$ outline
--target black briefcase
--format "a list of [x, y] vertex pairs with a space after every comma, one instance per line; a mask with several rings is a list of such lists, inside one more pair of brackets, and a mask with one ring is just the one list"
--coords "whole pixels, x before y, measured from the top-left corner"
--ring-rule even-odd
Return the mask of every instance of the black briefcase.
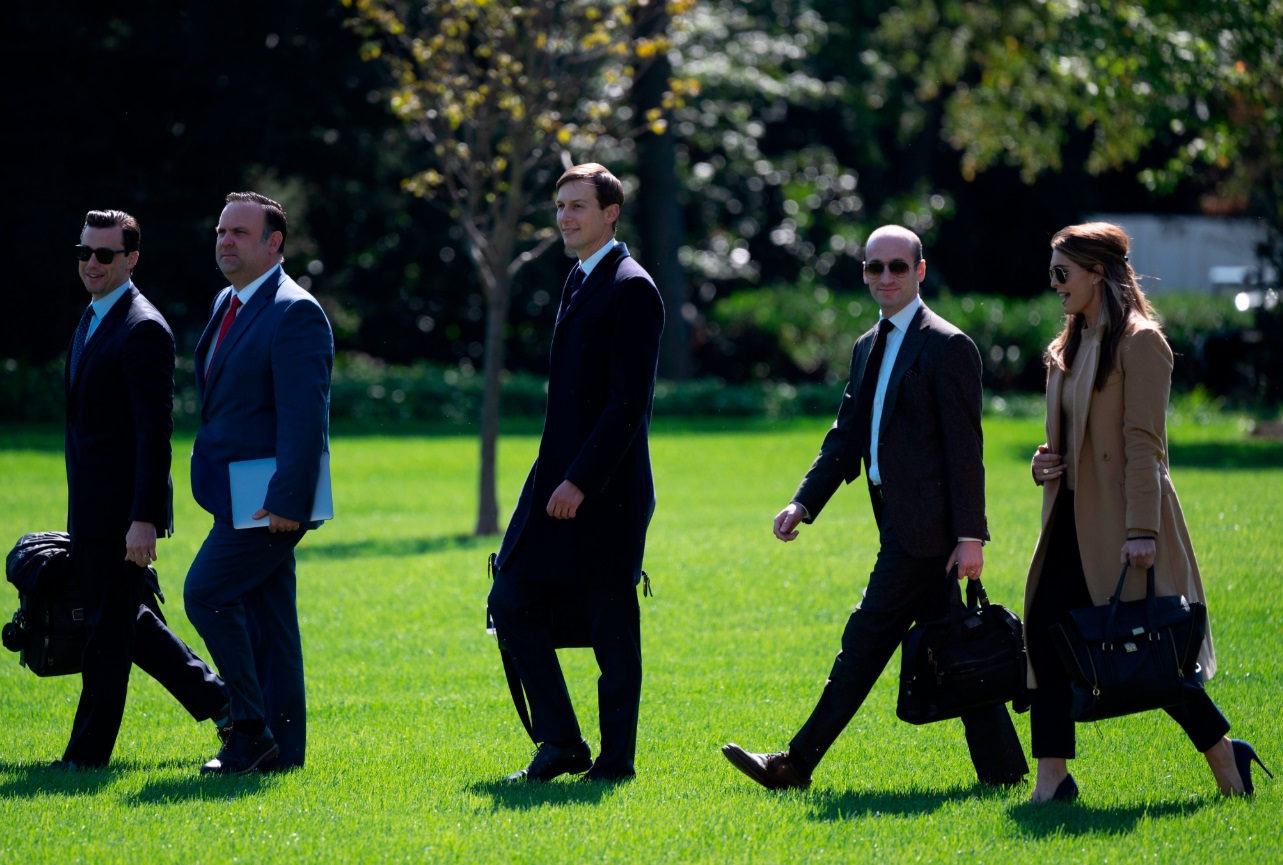
[[972, 709], [1011, 702], [1014, 709], [1021, 713], [1029, 707], [1026, 677], [1027, 662], [1021, 619], [1009, 609], [990, 602], [979, 579], [967, 581], [967, 604], [964, 608], [955, 569], [948, 576], [951, 594], [949, 615], [937, 620], [913, 625], [903, 641], [897, 717], [912, 724], [924, 724], [954, 718]]
[[1155, 575], [1153, 567], [1148, 568], [1146, 598], [1122, 603], [1120, 599], [1129, 568], [1125, 564], [1116, 588], [1108, 604], [1069, 610], [1069, 623], [1053, 626], [1052, 634], [1061, 662], [1070, 678], [1072, 696], [1070, 714], [1074, 721], [1095, 721], [1154, 709], [1175, 707], [1204, 689], [1198, 657], [1206, 633], [1207, 611], [1204, 604], [1189, 601], [1182, 595], [1155, 597]]

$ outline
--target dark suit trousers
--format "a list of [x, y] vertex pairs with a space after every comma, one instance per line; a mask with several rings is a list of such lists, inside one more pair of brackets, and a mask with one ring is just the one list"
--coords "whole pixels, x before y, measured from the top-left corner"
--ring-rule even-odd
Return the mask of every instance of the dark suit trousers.
[[190, 567], [185, 584], [185, 604], [189, 618], [200, 633], [229, 690], [232, 720], [237, 721], [265, 720], [282, 751], [275, 765], [284, 769], [304, 765], [306, 736], [306, 706], [302, 650], [296, 603], [296, 575], [294, 549], [306, 531], [272, 533], [266, 528], [234, 529], [230, 522], [216, 520]]
[[[1034, 758], [1056, 758], [1073, 759], [1076, 755], [1075, 723], [1070, 716], [1072, 697], [1069, 677], [1061, 665], [1052, 637], [1052, 629], [1056, 624], [1068, 622], [1068, 610], [1093, 605], [1085, 579], [1077, 535], [1073, 492], [1062, 487], [1057, 496], [1043, 569], [1026, 624], [1027, 643], [1038, 687], [1030, 692], [1031, 747]], [[1204, 690], [1181, 706], [1163, 710], [1179, 724], [1195, 747], [1203, 753], [1228, 733], [1231, 726]]]
[[557, 657], [552, 624], [554, 616], [588, 620], [591, 645], [601, 673], [598, 682], [601, 746], [594, 771], [625, 776], [634, 774], [642, 674], [639, 608], [635, 586], [623, 585], [584, 587], [541, 582], [499, 571], [488, 599], [498, 638], [511, 655], [529, 700], [535, 741], [562, 744], [578, 742], [582, 736]]
[[[789, 755], [809, 775], [859, 709], [914, 621], [938, 619], [947, 614], [949, 593], [945, 565], [948, 557], [911, 557], [895, 538], [893, 526], [884, 518], [880, 530], [880, 549], [863, 598], [847, 622], [842, 638], [842, 648], [835, 661], [818, 704], [790, 744]], [[1026, 759], [1005, 704], [971, 711], [961, 716], [966, 738], [979, 781], [987, 783], [1015, 783], [1029, 771]]]
[[227, 691], [221, 679], [168, 627], [150, 589], [144, 584], [143, 569], [124, 561], [124, 542], [76, 542], [72, 550], [72, 577], [86, 599], [89, 636], [82, 663], [82, 689], [69, 742], [62, 758], [84, 766], [104, 766], [111, 757], [123, 716], [132, 664], [136, 664], [169, 691], [198, 722], [209, 719], [227, 705]]

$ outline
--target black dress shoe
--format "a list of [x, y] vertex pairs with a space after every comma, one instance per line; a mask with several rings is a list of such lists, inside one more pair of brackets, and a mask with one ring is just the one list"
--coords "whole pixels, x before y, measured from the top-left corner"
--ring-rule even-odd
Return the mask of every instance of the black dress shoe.
[[787, 752], [760, 754], [748, 752], [734, 743], [729, 743], [722, 748], [722, 753], [734, 766], [767, 789], [805, 788], [811, 784], [811, 778], [796, 766]]
[[1257, 755], [1252, 745], [1242, 740], [1231, 740], [1232, 747], [1237, 769], [1243, 782], [1245, 795], [1254, 795], [1254, 785], [1251, 775], [1253, 760], [1272, 780], [1273, 776]]
[[200, 770], [200, 774], [244, 775], [256, 770], [274, 760], [281, 752], [269, 729], [256, 736], [240, 732], [233, 729], [227, 741], [220, 750], [217, 756], [202, 766]]
[[631, 769], [619, 769], [601, 765], [598, 760], [583, 776], [583, 781], [596, 782], [616, 783], [630, 780], [635, 777], [635, 771]]
[[48, 767], [53, 770], [76, 772], [81, 768], [78, 764], [73, 761], [64, 759], [60, 759], [52, 762]]
[[507, 776], [505, 780], [509, 782], [534, 781], [549, 781], [563, 774], [577, 774], [587, 772], [593, 764], [589, 747], [583, 739], [571, 746], [561, 746], [551, 743], [544, 743], [539, 746], [537, 752], [528, 767]]

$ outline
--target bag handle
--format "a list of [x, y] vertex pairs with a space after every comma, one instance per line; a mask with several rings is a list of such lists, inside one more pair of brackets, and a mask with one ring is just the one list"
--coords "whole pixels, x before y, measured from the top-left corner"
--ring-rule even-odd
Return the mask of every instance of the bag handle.
[[[1114, 592], [1110, 599], [1110, 611], [1107, 618], [1104, 648], [1112, 650], [1112, 642], [1118, 609], [1121, 602], [1121, 596], [1130, 565], [1129, 561], [1123, 564], [1122, 571]], [[1155, 568], [1151, 565], [1147, 570], [1146, 603], [1146, 613], [1147, 639], [1154, 639], [1155, 630], [1154, 623], [1154, 617], [1156, 586]]]
[[979, 578], [972, 580], [967, 578], [966, 600], [964, 605], [962, 593], [961, 582], [958, 578], [958, 566], [956, 563], [948, 572], [946, 578], [949, 584], [949, 591], [950, 597], [949, 604], [954, 633], [961, 634], [963, 630], [962, 620], [968, 612], [978, 607], [987, 610], [990, 604], [987, 594]]

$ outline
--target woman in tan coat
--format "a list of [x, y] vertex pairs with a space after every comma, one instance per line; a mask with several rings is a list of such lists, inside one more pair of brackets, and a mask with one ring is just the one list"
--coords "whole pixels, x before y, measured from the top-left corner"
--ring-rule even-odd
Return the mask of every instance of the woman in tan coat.
[[[1155, 566], [1158, 595], [1184, 595], [1192, 601], [1206, 602], [1194, 552], [1169, 473], [1165, 422], [1173, 355], [1128, 261], [1129, 238], [1118, 226], [1105, 222], [1067, 227], [1053, 236], [1049, 276], [1066, 312], [1065, 328], [1048, 349], [1046, 443], [1038, 447], [1032, 461], [1033, 480], [1043, 488], [1042, 529], [1028, 575], [1024, 607], [1030, 666], [1032, 747], [1038, 771], [1032, 801], [1076, 799], [1079, 790], [1066, 765], [1075, 755], [1074, 723], [1070, 716], [1070, 687], [1049, 635], [1070, 609], [1107, 603], [1124, 561], [1131, 566], [1123, 601], [1145, 596], [1145, 569]], [[1230, 725], [1204, 691], [1197, 699], [1166, 710], [1205, 757], [1223, 795], [1252, 793], [1250, 767], [1256, 753], [1248, 743], [1226, 738]], [[1216, 670], [1210, 627], [1199, 657], [1205, 681]]]

